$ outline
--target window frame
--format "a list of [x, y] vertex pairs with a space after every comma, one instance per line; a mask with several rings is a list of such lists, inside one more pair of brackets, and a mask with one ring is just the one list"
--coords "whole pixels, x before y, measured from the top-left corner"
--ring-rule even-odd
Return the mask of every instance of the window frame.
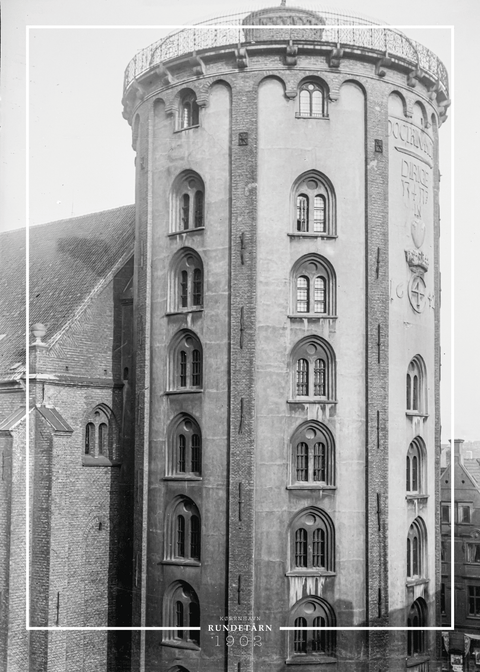
[[[288, 489], [336, 489], [335, 438], [327, 426], [317, 421], [312, 421], [303, 422], [293, 433], [289, 443], [290, 453], [290, 473]], [[323, 463], [324, 479], [315, 479], [316, 474], [315, 457], [315, 448], [316, 444], [324, 444], [324, 450]], [[298, 480], [299, 465], [297, 449], [302, 443], [306, 446], [304, 461], [307, 479]]]
[[[426, 655], [427, 647], [427, 630], [419, 630], [407, 629], [407, 657], [414, 659]], [[421, 597], [415, 600], [410, 607], [407, 617], [407, 628], [428, 627], [428, 607], [424, 599]]]
[[427, 390], [428, 390], [427, 384], [426, 367], [423, 358], [417, 354], [410, 361], [407, 367], [406, 378], [406, 416], [428, 416]]
[[[199, 393], [203, 392], [203, 350], [201, 342], [199, 338], [193, 331], [186, 329], [182, 329], [174, 335], [170, 342], [168, 350], [168, 375], [167, 379], [168, 387], [165, 392], [167, 394], [178, 394]], [[198, 353], [199, 362], [194, 361], [194, 353]]]
[[[292, 349], [291, 356], [291, 395], [288, 403], [336, 403], [336, 360], [332, 346], [323, 338], [314, 335], [305, 337], [296, 343]], [[325, 394], [315, 394], [317, 363], [320, 359], [325, 363], [324, 388]], [[304, 370], [300, 371], [299, 366], [301, 362], [307, 362], [306, 377]], [[299, 394], [299, 384], [307, 390], [307, 394]]]
[[[201, 611], [197, 594], [193, 587], [187, 582], [180, 580], [172, 583], [167, 589], [164, 595], [163, 604], [163, 622], [165, 626], [176, 627], [176, 630], [166, 630], [162, 631], [162, 645], [178, 648], [199, 650], [201, 642], [200, 635], [200, 630], [196, 631], [188, 630], [184, 628], [200, 626], [200, 617]], [[177, 608], [178, 604], [182, 604], [182, 609], [181, 624], [178, 623], [178, 613]], [[197, 613], [192, 614], [193, 610]], [[194, 610], [191, 608], [194, 604]]]
[[[291, 232], [287, 235], [295, 237], [337, 238], [336, 223], [336, 197], [332, 183], [325, 175], [315, 170], [310, 170], [299, 176], [292, 186], [291, 199], [292, 203], [291, 207], [292, 227]], [[323, 200], [323, 226], [319, 231], [316, 225], [317, 220], [315, 201], [320, 196]], [[302, 218], [299, 218], [299, 198], [306, 198]]]
[[[299, 258], [292, 267], [290, 278], [290, 318], [328, 319], [336, 318], [336, 275], [332, 264], [325, 258], [317, 254], [307, 254]], [[316, 311], [316, 282], [319, 278], [324, 282], [323, 297], [324, 311]], [[305, 310], [298, 310], [300, 300], [307, 305]], [[299, 298], [299, 291], [305, 292], [305, 299]], [[303, 289], [298, 287], [300, 279], [304, 281]]]
[[[293, 519], [290, 525], [289, 532], [288, 571], [286, 575], [290, 577], [301, 576], [335, 576], [335, 528], [332, 520], [328, 513], [317, 507], [309, 507], [299, 512]], [[324, 564], [316, 564], [315, 559], [317, 555], [323, 557]], [[299, 558], [303, 559], [305, 563], [299, 564]]]
[[426, 580], [428, 567], [427, 562], [427, 536], [426, 525], [421, 517], [417, 516], [410, 525], [407, 536], [406, 543], [406, 553], [407, 557], [406, 566], [406, 580], [408, 584]]
[[[173, 182], [170, 195], [170, 227], [169, 236], [174, 236], [182, 234], [189, 235], [205, 230], [206, 212], [205, 183], [199, 174], [191, 170], [186, 170], [177, 175]], [[201, 193], [201, 208], [198, 207], [198, 201]]]
[[[298, 89], [298, 103], [295, 115], [297, 119], [328, 119], [328, 88], [325, 82], [314, 78], [308, 78], [300, 82]], [[320, 105], [321, 109], [320, 113], [314, 111], [314, 96], [318, 91], [321, 96], [321, 101]], [[307, 98], [304, 94], [308, 94], [308, 113], [306, 113], [304, 100]]]
[[82, 462], [83, 466], [111, 466], [118, 463], [119, 439], [115, 419], [111, 408], [102, 402], [93, 408], [84, 420], [83, 439], [83, 447]]
[[[407, 450], [406, 459], [406, 497], [412, 499], [416, 498], [427, 497], [427, 453], [424, 441], [420, 436], [416, 436], [410, 443]], [[414, 472], [413, 468], [414, 464], [414, 459], [417, 465], [416, 474], [417, 488], [412, 487], [414, 486], [413, 478]]]
[[194, 249], [190, 247], [182, 247], [172, 258], [170, 264], [168, 278], [169, 282], [167, 308], [167, 315], [179, 314], [193, 312], [200, 312], [204, 310], [204, 286], [205, 282], [203, 261], [201, 255]]
[[[332, 663], [336, 662], [336, 631], [327, 629], [323, 630], [294, 630], [286, 631], [287, 639], [287, 664], [309, 664]], [[299, 623], [299, 627], [336, 627], [336, 618], [334, 610], [328, 602], [322, 598], [310, 595], [301, 599], [291, 608], [288, 620], [289, 627], [294, 627]], [[299, 641], [304, 650], [298, 650]], [[323, 623], [318, 623], [319, 618]]]
[[165, 518], [164, 537], [164, 551], [162, 564], [170, 564], [186, 566], [200, 566], [202, 549], [201, 516], [197, 505], [191, 498], [184, 495], [177, 495], [167, 507]]
[[[466, 602], [467, 612], [467, 618], [480, 618], [480, 585], [474, 585], [470, 584], [467, 585], [468, 591], [468, 597]], [[471, 610], [472, 604], [473, 599], [474, 612], [473, 614]], [[478, 610], [475, 608], [478, 607]]]
[[[201, 480], [202, 476], [202, 434], [199, 422], [192, 415], [185, 413], [181, 413], [173, 418], [169, 426], [167, 433], [167, 443], [165, 475], [165, 479], [184, 480]], [[185, 465], [185, 471], [180, 471], [178, 467], [180, 459], [181, 437], [184, 436], [184, 454], [183, 458]], [[193, 466], [199, 467], [194, 471]], [[198, 442], [198, 446], [193, 444]]]
[[[179, 132], [198, 127], [200, 124], [200, 107], [198, 104], [196, 92], [191, 89], [184, 89], [179, 94], [179, 99], [177, 111], [176, 126], [176, 131]], [[188, 116], [184, 116], [186, 112]]]

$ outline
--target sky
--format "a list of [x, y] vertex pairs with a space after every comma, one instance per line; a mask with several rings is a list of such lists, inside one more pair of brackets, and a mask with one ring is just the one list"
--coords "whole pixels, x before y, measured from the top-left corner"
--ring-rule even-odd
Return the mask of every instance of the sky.
[[[234, 2], [178, 0], [174, 3], [156, 0], [2, 0], [2, 135], [0, 141], [0, 231], [25, 225], [28, 187], [29, 222], [37, 224], [119, 206], [134, 202], [134, 153], [131, 147], [131, 129], [121, 115], [123, 71], [136, 52], [178, 27], [214, 17], [279, 4], [276, 0], [239, 0]], [[314, 0], [308, 0], [303, 6], [357, 14], [398, 27], [436, 53], [446, 65], [454, 84], [449, 120], [440, 128], [442, 295], [442, 436], [445, 441], [454, 434], [467, 440], [480, 439], [479, 401], [475, 383], [480, 377], [480, 350], [477, 346], [477, 297], [480, 236], [471, 207], [479, 176], [474, 159], [480, 155], [479, 133], [470, 116], [479, 109], [480, 96], [474, 83], [476, 61], [473, 52], [480, 20], [479, 0], [403, 0], [399, 2], [343, 0], [333, 7]], [[29, 113], [28, 185], [26, 166], [26, 109]], [[28, 88], [26, 74], [26, 25], [52, 27], [30, 28], [28, 44]], [[450, 402], [451, 390], [455, 389], [455, 424], [453, 428]], [[438, 26], [453, 26], [455, 69], [452, 64], [451, 30]], [[453, 169], [451, 147], [454, 138], [455, 173]], [[453, 296], [455, 314], [449, 308]], [[452, 359], [456, 370], [452, 379]], [[451, 288], [451, 270], [455, 281]]]

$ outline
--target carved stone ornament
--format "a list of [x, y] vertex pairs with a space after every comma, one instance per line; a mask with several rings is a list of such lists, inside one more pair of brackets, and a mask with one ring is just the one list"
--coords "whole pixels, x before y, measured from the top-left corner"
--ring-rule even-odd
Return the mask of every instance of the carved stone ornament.
[[424, 222], [417, 219], [413, 219], [411, 223], [411, 231], [412, 239], [414, 243], [416, 248], [419, 249], [423, 245], [425, 238], [426, 230], [426, 226]]
[[[243, 21], [245, 41], [250, 42], [258, 42], [275, 39], [284, 40], [303, 40], [321, 41], [323, 33], [324, 18], [315, 12], [299, 8], [281, 6], [262, 9], [249, 14]], [[255, 28], [255, 26], [272, 26], [272, 28]], [[311, 25], [310, 29], [301, 28]]]
[[237, 67], [240, 69], [244, 69], [249, 66], [248, 65], [248, 54], [247, 49], [239, 47], [239, 48], [235, 50], [235, 55]]
[[429, 262], [428, 258], [425, 253], [419, 250], [405, 250], [405, 254], [406, 260], [410, 268], [413, 272], [418, 274], [422, 274], [427, 271], [429, 266]]
[[418, 313], [422, 313], [426, 305], [427, 293], [426, 284], [422, 276], [417, 274], [412, 275], [412, 276], [408, 286], [408, 295], [410, 303], [414, 311]]

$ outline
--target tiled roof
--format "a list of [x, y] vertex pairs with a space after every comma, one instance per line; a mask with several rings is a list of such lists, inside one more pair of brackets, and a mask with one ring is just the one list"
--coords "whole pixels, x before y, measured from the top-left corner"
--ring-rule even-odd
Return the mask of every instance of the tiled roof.
[[[46, 342], [69, 320], [96, 286], [123, 256], [133, 252], [135, 207], [130, 205], [109, 210], [31, 227], [29, 231], [30, 245], [30, 309], [29, 326], [39, 322], [47, 327]], [[10, 367], [25, 361], [26, 314], [25, 309], [25, 275], [26, 243], [25, 228], [0, 233], [0, 378], [10, 377], [14, 372]]]
[[475, 480], [480, 487], [480, 460], [476, 459], [464, 459], [464, 467], [468, 472]]

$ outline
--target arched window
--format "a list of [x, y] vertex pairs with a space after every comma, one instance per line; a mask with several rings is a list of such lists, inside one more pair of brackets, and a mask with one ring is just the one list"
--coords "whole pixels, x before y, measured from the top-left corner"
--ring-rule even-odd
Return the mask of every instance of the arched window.
[[200, 516], [198, 508], [190, 498], [183, 496], [176, 497], [168, 508], [165, 520], [166, 527], [165, 532], [165, 546], [164, 561], [182, 564], [199, 564], [200, 560], [201, 546], [201, 535]]
[[317, 171], [310, 171], [301, 176], [295, 184], [293, 193], [295, 214], [294, 219], [294, 234], [301, 235], [307, 234], [317, 236], [334, 236], [336, 232], [336, 206], [334, 190], [329, 180], [323, 175]]
[[308, 596], [295, 604], [291, 611], [289, 619], [289, 627], [296, 628], [288, 632], [288, 662], [317, 663], [323, 661], [327, 662], [335, 656], [336, 640], [335, 631], [321, 628], [336, 627], [336, 619], [334, 610], [324, 599], [312, 596]]
[[[407, 627], [409, 628], [426, 627], [428, 622], [428, 608], [424, 599], [420, 597], [414, 601], [410, 608], [407, 619]], [[425, 644], [425, 631], [419, 630], [407, 630], [407, 656], [414, 656], [424, 654], [426, 649]]]
[[203, 308], [203, 265], [201, 257], [193, 248], [183, 247], [173, 257], [170, 265], [169, 280], [169, 312], [176, 312], [193, 310], [197, 310]]
[[406, 461], [406, 490], [408, 494], [416, 495], [426, 494], [426, 452], [424, 442], [420, 437], [416, 437], [410, 444], [407, 452]]
[[177, 333], [172, 339], [169, 350], [169, 391], [173, 391], [188, 392], [202, 389], [202, 346], [197, 336], [192, 331], [184, 329]]
[[178, 130], [186, 129], [199, 124], [199, 108], [197, 102], [195, 93], [189, 89], [183, 90], [180, 95], [180, 100], [178, 114], [178, 122], [177, 126]]
[[290, 530], [290, 568], [289, 575], [319, 574], [335, 571], [335, 533], [333, 523], [327, 513], [315, 506], [302, 511], [294, 518]]
[[291, 274], [291, 312], [292, 316], [330, 317], [336, 315], [336, 281], [334, 269], [328, 260], [316, 254], [310, 254], [302, 257], [294, 264]]
[[327, 98], [325, 86], [316, 81], [307, 80], [301, 83], [298, 98], [298, 112], [296, 116], [306, 118], [319, 118], [327, 116]]
[[184, 171], [175, 180], [172, 191], [172, 205], [171, 228], [172, 232], [189, 232], [201, 229], [205, 226], [204, 206], [205, 202], [205, 190], [203, 181], [199, 175], [193, 171]]
[[407, 538], [407, 580], [415, 580], [421, 578], [425, 578], [426, 574], [426, 529], [424, 521], [421, 517], [417, 517], [410, 526]]
[[309, 488], [316, 487], [335, 486], [335, 445], [333, 436], [327, 427], [316, 421], [309, 421], [299, 426], [293, 435], [291, 442], [291, 487]]
[[106, 404], [100, 404], [94, 408], [88, 417], [85, 427], [84, 455], [93, 458], [104, 457], [108, 459], [113, 459], [117, 457], [114, 455], [115, 441], [115, 437], [113, 417], [111, 409]]
[[297, 343], [292, 352], [292, 367], [293, 377], [292, 384], [293, 400], [319, 402], [334, 401], [336, 388], [335, 373], [335, 358], [332, 348], [324, 339], [314, 336], [309, 336]]
[[406, 407], [407, 413], [425, 415], [427, 412], [427, 399], [426, 368], [423, 360], [420, 355], [416, 355], [411, 361], [408, 367], [406, 377]]
[[191, 416], [186, 414], [182, 414], [174, 418], [169, 428], [168, 437], [168, 455], [166, 473], [167, 476], [185, 479], [192, 478], [197, 478], [201, 476], [202, 451], [202, 438], [200, 428], [198, 422]]
[[190, 630], [189, 628], [200, 627], [200, 608], [198, 598], [196, 592], [189, 584], [184, 581], [176, 581], [167, 588], [164, 598], [163, 619], [165, 627], [171, 627], [176, 629], [163, 631], [163, 643], [180, 648], [188, 648], [197, 649], [200, 645], [200, 630]]

